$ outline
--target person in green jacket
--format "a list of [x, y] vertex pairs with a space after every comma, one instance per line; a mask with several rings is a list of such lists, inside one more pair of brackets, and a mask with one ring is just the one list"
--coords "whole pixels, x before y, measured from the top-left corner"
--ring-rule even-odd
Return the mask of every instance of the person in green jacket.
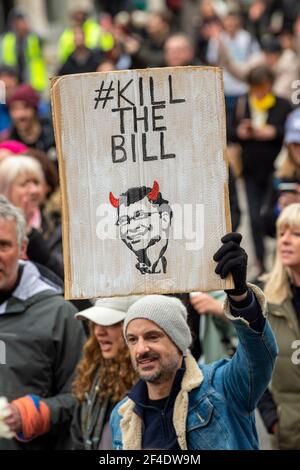
[[46, 88], [48, 84], [48, 79], [45, 60], [44, 61], [42, 46], [38, 35], [31, 31], [29, 21], [25, 13], [20, 10], [16, 9], [11, 12], [11, 30], [7, 32], [1, 37], [0, 46], [0, 63], [8, 66], [13, 67], [17, 70], [20, 83], [27, 82], [38, 92], [43, 92]]
[[268, 304], [269, 321], [271, 325], [279, 347], [279, 353], [275, 366], [270, 387], [265, 393], [259, 405], [259, 409], [267, 429], [272, 435], [272, 445], [273, 449], [290, 450], [300, 450], [300, 203], [294, 203], [285, 208], [277, 220], [277, 251], [275, 263], [273, 269], [267, 278], [264, 291]]
[[75, 37], [74, 28], [81, 27], [85, 38], [85, 46], [90, 49], [100, 49], [105, 52], [106, 52], [112, 49], [114, 45], [114, 40], [113, 36], [109, 31], [105, 31], [96, 20], [88, 17], [88, 12], [78, 8], [70, 12], [70, 20], [71, 26], [66, 28], [62, 33], [59, 39], [58, 46], [58, 59], [60, 64], [64, 64], [69, 57], [75, 50]]

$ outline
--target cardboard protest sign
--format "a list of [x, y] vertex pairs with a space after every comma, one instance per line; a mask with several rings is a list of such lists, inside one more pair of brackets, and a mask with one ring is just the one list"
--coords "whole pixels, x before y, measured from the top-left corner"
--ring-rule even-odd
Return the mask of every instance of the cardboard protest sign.
[[220, 238], [231, 229], [227, 185], [227, 164], [224, 157], [225, 147], [225, 118], [221, 69], [208, 67], [180, 67], [174, 68], [154, 69], [72, 75], [52, 79], [52, 96], [56, 141], [58, 150], [63, 206], [63, 232], [66, 298], [84, 298], [145, 293], [169, 293], [230, 288], [233, 283], [229, 280], [223, 281], [214, 273], [215, 263], [211, 257], [220, 245]]

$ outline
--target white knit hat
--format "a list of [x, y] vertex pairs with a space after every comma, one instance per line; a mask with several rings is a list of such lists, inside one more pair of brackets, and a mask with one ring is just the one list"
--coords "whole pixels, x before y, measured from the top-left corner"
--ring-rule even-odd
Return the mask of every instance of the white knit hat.
[[182, 351], [185, 356], [192, 341], [191, 333], [187, 321], [187, 310], [180, 300], [176, 298], [162, 295], [149, 295], [142, 298], [136, 302], [129, 308], [128, 313], [125, 319], [123, 328], [125, 339], [126, 341], [126, 332], [128, 324], [135, 319], [146, 319], [152, 321], [162, 329], [169, 337], [176, 346]]

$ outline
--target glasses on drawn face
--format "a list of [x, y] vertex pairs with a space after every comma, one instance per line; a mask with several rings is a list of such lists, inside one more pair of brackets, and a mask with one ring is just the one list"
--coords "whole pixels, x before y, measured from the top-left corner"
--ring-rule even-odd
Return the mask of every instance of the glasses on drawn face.
[[121, 216], [117, 222], [117, 225], [119, 225], [123, 227], [130, 224], [131, 220], [142, 220], [147, 218], [154, 214], [157, 214], [154, 212], [147, 212], [140, 210], [141, 211], [136, 211], [132, 217], [130, 217], [127, 215]]

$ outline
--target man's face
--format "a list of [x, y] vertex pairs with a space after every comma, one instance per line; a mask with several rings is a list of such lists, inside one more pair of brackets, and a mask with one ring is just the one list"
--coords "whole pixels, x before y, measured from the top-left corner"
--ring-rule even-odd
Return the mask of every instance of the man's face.
[[120, 205], [118, 222], [120, 227], [120, 232], [122, 240], [126, 243], [132, 251], [136, 252], [142, 249], [145, 249], [159, 242], [162, 238], [167, 239], [168, 231], [170, 223], [170, 215], [166, 212], [159, 213], [158, 207], [150, 203], [146, 196], [144, 199], [128, 206], [121, 203]]
[[130, 322], [127, 327], [126, 336], [127, 343], [130, 351], [132, 363], [135, 370], [144, 381], [155, 384], [160, 384], [174, 379], [177, 370], [181, 367], [182, 359], [182, 354], [162, 329], [159, 328], [156, 324], [149, 320], [143, 319], [135, 319]]
[[18, 245], [17, 236], [16, 221], [10, 220], [0, 219], [0, 292], [8, 291], [9, 289], [13, 288], [17, 279], [18, 271], [18, 262], [19, 258], [25, 255], [26, 249], [26, 244], [24, 241], [21, 247]]
[[234, 36], [239, 30], [241, 27], [241, 22], [238, 16], [232, 15], [227, 15], [229, 16], [225, 17], [223, 22], [225, 31], [230, 35]]
[[167, 23], [163, 20], [159, 14], [155, 14], [150, 15], [146, 26], [148, 34], [153, 37], [159, 36], [164, 33], [168, 31], [169, 28]]
[[171, 67], [180, 66], [191, 65], [194, 58], [194, 52], [192, 47], [186, 38], [178, 36], [174, 36], [166, 41], [164, 49], [164, 53], [165, 61], [166, 65]]
[[83, 30], [79, 27], [75, 27], [73, 31], [74, 33], [74, 41], [75, 47], [76, 49], [85, 47], [85, 36]]
[[30, 26], [27, 18], [23, 17], [21, 17], [14, 20], [14, 28], [19, 36], [25, 37], [29, 32], [30, 30]]
[[86, 12], [79, 10], [77, 10], [72, 13], [71, 18], [73, 25], [76, 26], [78, 25], [81, 26], [83, 25], [87, 18], [87, 16]]

